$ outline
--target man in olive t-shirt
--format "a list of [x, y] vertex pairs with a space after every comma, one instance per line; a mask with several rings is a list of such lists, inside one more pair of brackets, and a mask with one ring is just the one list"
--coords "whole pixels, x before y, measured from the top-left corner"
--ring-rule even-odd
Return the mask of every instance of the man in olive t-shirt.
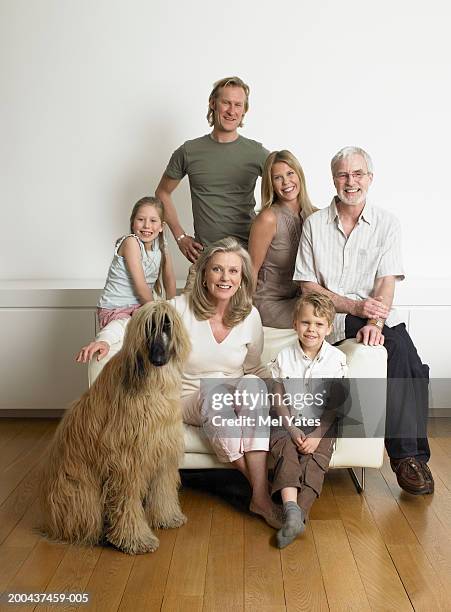
[[[216, 81], [209, 99], [208, 122], [214, 128], [210, 134], [186, 142], [174, 152], [156, 191], [164, 206], [165, 218], [182, 252], [191, 262], [195, 261], [203, 247], [226, 236], [233, 236], [246, 247], [255, 206], [254, 191], [257, 178], [261, 176], [265, 160], [269, 152], [259, 143], [239, 135], [237, 131], [248, 108], [249, 87], [237, 76]], [[186, 235], [179, 221], [171, 195], [186, 173], [189, 178], [191, 195], [195, 237]]]

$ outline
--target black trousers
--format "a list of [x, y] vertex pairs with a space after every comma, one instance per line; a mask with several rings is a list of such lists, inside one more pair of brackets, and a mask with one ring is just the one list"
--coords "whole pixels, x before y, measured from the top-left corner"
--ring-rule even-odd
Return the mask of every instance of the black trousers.
[[[430, 451], [427, 436], [428, 400], [429, 366], [423, 364], [407, 331], [404, 323], [391, 327], [384, 326], [383, 333], [388, 356], [387, 373], [387, 405], [385, 435], [385, 445], [390, 458], [399, 459], [412, 456], [427, 462], [430, 456]], [[367, 321], [352, 315], [347, 315], [345, 321], [345, 328], [346, 338], [354, 338]]]

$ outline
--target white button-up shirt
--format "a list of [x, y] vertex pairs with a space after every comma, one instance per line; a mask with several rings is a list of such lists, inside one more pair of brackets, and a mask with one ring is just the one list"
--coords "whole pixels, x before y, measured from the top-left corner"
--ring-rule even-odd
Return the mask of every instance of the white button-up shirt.
[[[371, 296], [376, 278], [394, 276], [401, 281], [404, 277], [401, 250], [401, 231], [399, 222], [395, 216], [385, 210], [366, 204], [355, 226], [349, 236], [345, 235], [337, 210], [334, 197], [329, 207], [318, 211], [308, 217], [304, 223], [295, 268], [293, 279], [297, 281], [307, 281], [314, 282], [335, 293], [356, 300], [363, 300]], [[329, 342], [334, 343], [345, 339], [345, 313], [336, 313], [333, 330], [328, 337]], [[386, 322], [390, 326], [399, 322], [398, 316], [392, 311]]]
[[294, 416], [300, 416], [296, 412], [297, 399], [300, 393], [319, 393], [323, 400], [316, 401], [311, 405], [302, 405], [302, 416], [306, 418], [320, 418], [324, 407], [323, 401], [327, 396], [327, 390], [323, 388], [321, 381], [315, 379], [332, 379], [343, 378], [347, 376], [346, 355], [337, 348], [324, 341], [319, 352], [313, 360], [304, 352], [298, 339], [297, 341], [282, 350], [278, 355], [276, 359], [271, 362], [270, 367], [272, 377], [280, 380], [283, 384], [285, 392], [290, 399], [290, 413]]
[[276, 358], [270, 364], [271, 373], [274, 378], [288, 379], [291, 378], [303, 379], [305, 383], [311, 378], [342, 378], [347, 376], [346, 355], [338, 348], [330, 345], [327, 341], [324, 341], [319, 352], [313, 360], [305, 353], [299, 341], [299, 339], [281, 351]]

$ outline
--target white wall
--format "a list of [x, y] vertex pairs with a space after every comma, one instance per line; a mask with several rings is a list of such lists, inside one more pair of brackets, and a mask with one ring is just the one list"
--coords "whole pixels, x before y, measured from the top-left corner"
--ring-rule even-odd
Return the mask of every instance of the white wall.
[[[267, 148], [291, 148], [304, 167], [312, 200], [321, 207], [329, 203], [332, 193], [328, 160], [343, 145], [356, 144], [368, 149], [375, 161], [374, 201], [398, 214], [403, 223], [406, 272], [430, 278], [449, 277], [450, 189], [448, 185], [451, 99], [449, 81], [449, 4], [444, 1], [395, 0], [365, 1], [286, 1], [170, 2], [163, 0], [0, 0], [0, 68], [2, 76], [0, 144], [2, 227], [0, 279], [104, 278], [111, 258], [114, 239], [126, 231], [130, 208], [139, 197], [153, 192], [172, 151], [185, 140], [207, 133], [206, 113], [208, 96], [213, 80], [236, 73], [251, 84], [251, 108], [242, 134], [263, 142]], [[185, 180], [174, 197], [188, 230], [189, 190]], [[184, 276], [185, 263], [177, 257], [178, 277]]]

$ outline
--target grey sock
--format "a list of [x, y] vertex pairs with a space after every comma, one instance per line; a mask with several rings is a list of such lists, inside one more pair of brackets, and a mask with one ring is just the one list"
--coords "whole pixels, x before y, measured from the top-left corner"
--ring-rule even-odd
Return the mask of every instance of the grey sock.
[[305, 516], [304, 511], [300, 508], [296, 502], [289, 501], [283, 504], [283, 526], [277, 533], [277, 543], [279, 548], [283, 548], [289, 544], [300, 534], [305, 530]]

